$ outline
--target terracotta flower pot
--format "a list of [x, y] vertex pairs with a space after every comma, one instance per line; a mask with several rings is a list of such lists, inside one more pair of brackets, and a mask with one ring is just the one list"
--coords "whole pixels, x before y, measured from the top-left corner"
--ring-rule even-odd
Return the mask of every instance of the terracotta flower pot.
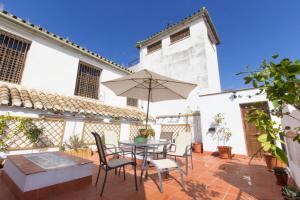
[[232, 159], [232, 155], [231, 150], [232, 152], [232, 147], [228, 146], [218, 146], [219, 156], [220, 158], [227, 159]]
[[264, 157], [268, 170], [272, 171], [274, 167], [281, 167], [285, 168], [286, 166], [286, 164], [280, 160], [279, 161], [276, 157], [269, 153], [265, 153], [264, 156]]
[[193, 149], [195, 153], [202, 153], [202, 143], [194, 143], [193, 145]]

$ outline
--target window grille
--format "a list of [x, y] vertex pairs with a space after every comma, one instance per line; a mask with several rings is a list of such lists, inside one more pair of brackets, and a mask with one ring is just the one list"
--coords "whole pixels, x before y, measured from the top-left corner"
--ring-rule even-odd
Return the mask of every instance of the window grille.
[[75, 95], [91, 98], [98, 99], [99, 91], [99, 81], [102, 69], [98, 69], [93, 66], [86, 63], [84, 63], [80, 61], [79, 64], [77, 76], [76, 86], [75, 91]]
[[157, 41], [159, 42], [156, 42], [148, 46], [147, 47], [147, 53], [150, 53], [162, 48], [162, 45], [161, 41]]
[[31, 42], [18, 36], [12, 34], [2, 30], [0, 30], [0, 80], [15, 83], [20, 84], [27, 54], [28, 51], [30, 46]]
[[127, 98], [127, 105], [129, 106], [138, 107], [138, 100], [133, 98]]
[[171, 43], [177, 42], [178, 41], [189, 36], [190, 36], [190, 30], [191, 29], [188, 28], [184, 29], [170, 36]]

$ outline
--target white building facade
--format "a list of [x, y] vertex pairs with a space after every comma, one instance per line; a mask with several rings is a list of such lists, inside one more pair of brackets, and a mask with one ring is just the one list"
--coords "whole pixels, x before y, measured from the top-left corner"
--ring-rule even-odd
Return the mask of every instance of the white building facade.
[[[41, 142], [50, 149], [56, 149], [72, 135], [78, 135], [88, 144], [93, 142], [90, 132], [95, 131], [101, 134], [106, 130], [115, 130], [121, 138], [129, 139], [130, 123], [141, 123], [146, 115], [136, 107], [128, 106], [126, 98], [117, 96], [110, 90], [100, 83], [132, 73], [131, 71], [107, 59], [72, 42], [31, 23], [17, 17], [5, 11], [0, 11], [0, 17], [0, 94], [0, 115], [9, 115], [14, 117], [29, 118], [44, 129], [46, 140]], [[8, 153], [24, 152], [40, 151], [40, 148], [34, 148], [22, 133], [11, 136], [8, 142]], [[15, 133], [15, 127], [10, 126], [8, 132]], [[136, 135], [137, 128], [130, 132]], [[42, 152], [47, 149], [41, 146]]]
[[144, 40], [137, 43], [137, 46], [140, 50], [140, 62], [131, 68], [130, 69], [136, 70], [147, 69], [169, 77], [188, 82], [194, 83], [199, 86], [192, 92], [187, 100], [179, 100], [155, 103], [151, 105], [150, 113], [155, 116], [159, 115], [172, 114], [176, 115], [181, 114], [185, 114], [191, 110], [196, 111], [199, 109], [197, 105], [197, 99], [200, 94], [216, 93], [221, 91], [219, 73], [216, 44], [217, 46], [220, 42], [207, 10], [203, 8], [191, 16], [155, 34]]

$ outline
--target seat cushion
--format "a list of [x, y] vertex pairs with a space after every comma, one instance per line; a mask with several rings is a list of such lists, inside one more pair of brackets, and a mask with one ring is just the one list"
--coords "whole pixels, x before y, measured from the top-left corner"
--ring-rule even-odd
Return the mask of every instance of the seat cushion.
[[174, 168], [178, 167], [177, 163], [173, 160], [169, 159], [161, 159], [157, 160], [152, 160], [150, 161], [153, 165], [159, 169]]
[[111, 168], [114, 168], [129, 164], [133, 164], [134, 162], [126, 158], [121, 158], [117, 159], [114, 159], [108, 162], [108, 166]]

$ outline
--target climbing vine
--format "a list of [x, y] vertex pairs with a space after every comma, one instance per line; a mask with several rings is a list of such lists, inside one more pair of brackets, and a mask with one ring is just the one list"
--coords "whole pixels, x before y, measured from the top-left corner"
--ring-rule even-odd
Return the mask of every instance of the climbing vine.
[[13, 120], [17, 122], [18, 124], [17, 128], [14, 134], [17, 134], [21, 132], [24, 133], [24, 134], [31, 143], [36, 143], [39, 139], [42, 134], [43, 134], [43, 130], [34, 124], [32, 119], [28, 118], [13, 117], [9, 115], [3, 115], [1, 116], [0, 117], [0, 151], [6, 151], [8, 147], [6, 142], [9, 138], [8, 129], [8, 123]]

